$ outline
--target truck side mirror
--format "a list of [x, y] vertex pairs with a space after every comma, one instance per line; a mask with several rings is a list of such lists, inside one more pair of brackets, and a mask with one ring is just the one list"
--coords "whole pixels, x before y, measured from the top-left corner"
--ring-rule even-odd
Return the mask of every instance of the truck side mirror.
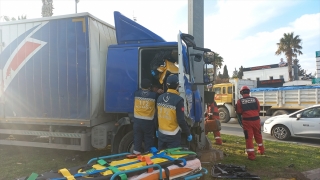
[[199, 62], [201, 62], [202, 58], [202, 54], [198, 53], [196, 54], [190, 54], [190, 56], [194, 56], [194, 61]]
[[296, 116], [298, 121], [301, 117], [301, 114], [297, 114]]
[[204, 60], [205, 64], [213, 64], [214, 60], [215, 60], [215, 56], [213, 51], [209, 51], [211, 52], [205, 52], [204, 55]]

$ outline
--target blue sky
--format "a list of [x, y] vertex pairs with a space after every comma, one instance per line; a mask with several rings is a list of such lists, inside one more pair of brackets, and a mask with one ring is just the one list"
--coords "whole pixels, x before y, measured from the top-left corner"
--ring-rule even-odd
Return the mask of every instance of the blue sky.
[[[224, 58], [225, 63], [228, 67], [230, 76], [233, 70], [242, 66], [247, 67], [278, 63], [281, 57], [285, 59], [284, 55], [278, 56], [273, 55], [277, 48], [276, 44], [283, 35], [285, 33], [293, 32], [303, 40], [303, 55], [298, 57], [303, 68], [310, 72], [315, 73], [315, 52], [320, 50], [320, 0], [208, 0], [204, 0], [205, 8], [204, 7], [205, 27], [205, 47], [209, 48], [218, 53]], [[188, 1], [186, 0], [126, 0], [81, 0], [78, 4], [78, 12], [88, 12], [101, 19], [113, 25], [113, 11], [118, 11], [130, 18], [136, 16], [139, 23], [144, 26], [153, 31], [168, 41], [176, 41], [178, 30], [187, 33], [188, 29]], [[16, 17], [22, 14], [26, 14], [29, 19], [41, 17], [41, 12], [42, 0], [0, 0], [0, 16], [7, 15]], [[54, 16], [75, 13], [75, 8], [74, 0], [53, 0], [54, 8]]]
[[262, 25], [254, 29], [250, 32], [248, 33], [256, 33], [262, 31], [270, 31], [273, 29], [279, 28], [283, 26], [283, 25], [293, 21], [301, 16], [305, 14], [312, 14], [319, 13], [320, 11], [320, 1], [314, 0], [308, 0], [298, 1], [296, 0], [295, 4], [292, 6], [288, 8], [283, 9], [282, 14], [283, 12], [283, 14], [276, 18], [270, 19]]

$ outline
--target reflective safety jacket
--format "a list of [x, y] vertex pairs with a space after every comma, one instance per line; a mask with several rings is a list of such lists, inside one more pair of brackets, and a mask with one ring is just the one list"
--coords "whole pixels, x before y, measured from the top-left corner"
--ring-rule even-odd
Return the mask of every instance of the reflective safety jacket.
[[260, 119], [259, 115], [260, 109], [260, 104], [257, 98], [253, 97], [248, 96], [250, 95], [245, 94], [244, 93], [243, 98], [239, 99], [237, 102], [236, 110], [237, 114], [241, 114], [242, 116], [242, 120], [246, 120], [251, 121], [258, 120]]
[[220, 118], [219, 115], [218, 107], [215, 101], [213, 101], [213, 103], [208, 106], [207, 113], [211, 113], [212, 115], [212, 119], [210, 115], [209, 118], [210, 119], [220, 120], [218, 119]]
[[137, 118], [145, 120], [153, 120], [154, 118], [155, 112], [156, 98], [157, 94], [154, 92], [149, 91], [151, 90], [143, 90], [141, 89], [135, 92], [134, 107], [134, 117]]
[[158, 129], [162, 134], [169, 135], [176, 135], [180, 129], [181, 126], [182, 131], [189, 135], [190, 131], [184, 118], [184, 107], [183, 98], [179, 96], [179, 93], [175, 90], [171, 89], [167, 89], [169, 90], [164, 94], [160, 95], [157, 101], [158, 119]]

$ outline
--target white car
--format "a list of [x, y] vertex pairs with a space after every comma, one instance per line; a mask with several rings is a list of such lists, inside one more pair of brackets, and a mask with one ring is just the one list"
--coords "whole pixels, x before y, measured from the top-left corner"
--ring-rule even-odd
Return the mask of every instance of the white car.
[[316, 139], [320, 139], [320, 105], [315, 105], [310, 107], [309, 107], [287, 115], [281, 115], [272, 117], [268, 119], [264, 122], [264, 128], [263, 132], [271, 135], [280, 140], [286, 140], [292, 137], [299, 137]]

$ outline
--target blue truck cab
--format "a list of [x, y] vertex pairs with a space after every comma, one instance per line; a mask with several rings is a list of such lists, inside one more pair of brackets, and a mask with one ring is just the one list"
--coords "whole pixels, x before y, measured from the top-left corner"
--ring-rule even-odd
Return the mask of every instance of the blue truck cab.
[[[211, 50], [197, 47], [191, 35], [179, 33], [177, 42], [167, 42], [159, 36], [146, 28], [117, 12], [114, 13], [117, 44], [109, 46], [106, 61], [106, 75], [104, 109], [105, 113], [116, 113], [120, 115], [118, 123], [118, 128], [114, 131], [113, 136], [112, 150], [115, 152], [129, 151], [132, 147], [133, 136], [130, 114], [133, 115], [134, 101], [134, 92], [140, 88], [140, 82], [143, 78], [147, 78], [153, 81], [156, 81], [152, 74], [152, 70], [150, 64], [155, 56], [162, 50], [168, 50], [176, 53], [177, 66], [179, 67], [179, 78], [180, 86], [179, 90], [180, 94], [185, 99], [185, 113], [189, 120], [189, 125], [192, 126], [200, 122], [202, 117], [202, 102], [199, 91], [194, 87], [204, 84], [204, 68], [203, 53]], [[191, 95], [191, 99], [186, 97]], [[199, 63], [197, 67], [195, 63]]]

